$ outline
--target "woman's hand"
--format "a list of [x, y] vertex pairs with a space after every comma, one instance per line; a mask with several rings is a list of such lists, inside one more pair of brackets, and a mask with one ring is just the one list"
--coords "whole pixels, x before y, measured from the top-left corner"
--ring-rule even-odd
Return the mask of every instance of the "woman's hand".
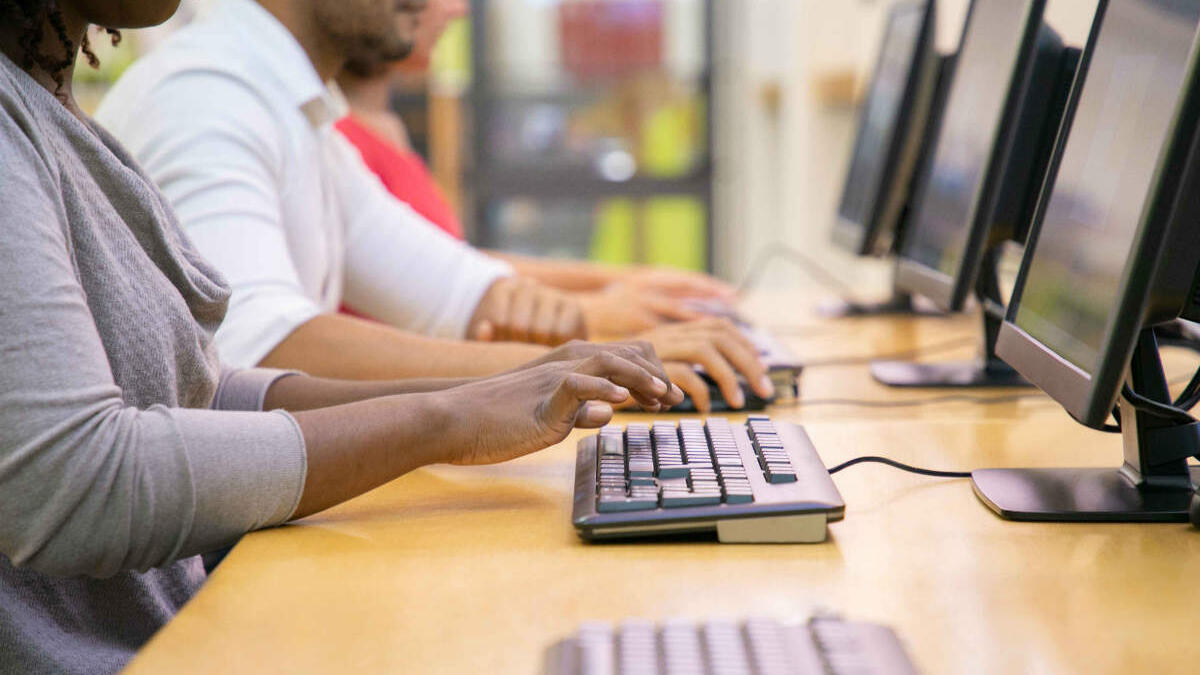
[[733, 302], [736, 298], [736, 290], [726, 283], [708, 275], [692, 271], [660, 267], [643, 267], [632, 270], [625, 278], [624, 282], [641, 292], [649, 292], [671, 297], [714, 300]]
[[684, 299], [652, 291], [640, 289], [630, 284], [618, 283], [598, 292], [579, 294], [584, 319], [589, 336], [622, 337], [637, 334], [666, 323], [699, 319], [707, 315], [688, 306]]
[[594, 428], [605, 425], [612, 417], [613, 407], [631, 398], [644, 409], [655, 412], [682, 402], [683, 391], [670, 383], [666, 371], [648, 344], [588, 345], [589, 355], [579, 359], [551, 361], [432, 394], [436, 406], [444, 412], [443, 418], [454, 420], [446, 430], [449, 450], [443, 461], [455, 464], [490, 464], [515, 458], [561, 442], [575, 427]]
[[666, 323], [695, 320], [730, 311], [737, 294], [730, 286], [714, 278], [694, 272], [661, 268], [635, 268], [625, 273], [622, 278], [600, 291], [579, 295], [589, 336], [620, 337], [637, 334]]
[[764, 398], [774, 396], [774, 388], [767, 374], [767, 366], [762, 362], [754, 345], [728, 319], [708, 318], [685, 323], [664, 325], [638, 336], [653, 345], [655, 352], [667, 365], [671, 379], [691, 397], [698, 411], [705, 414], [710, 410], [711, 402], [707, 383], [695, 372], [694, 366], [700, 365], [716, 383], [726, 401], [734, 408], [741, 408], [746, 404], [738, 377], [739, 373], [755, 393]]

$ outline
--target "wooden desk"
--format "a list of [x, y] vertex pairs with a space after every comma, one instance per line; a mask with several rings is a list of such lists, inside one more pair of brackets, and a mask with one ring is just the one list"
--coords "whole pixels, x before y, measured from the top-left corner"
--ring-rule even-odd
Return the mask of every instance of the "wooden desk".
[[[585, 620], [758, 615], [801, 618], [818, 606], [895, 626], [921, 669], [930, 673], [1182, 672], [1200, 663], [1200, 645], [1193, 628], [1200, 598], [1193, 561], [1200, 558], [1200, 535], [1185, 525], [1067, 525], [1010, 523], [996, 518], [976, 500], [967, 481], [923, 478], [875, 465], [853, 467], [835, 478], [847, 504], [846, 519], [831, 526], [830, 541], [819, 545], [723, 545], [708, 543], [589, 545], [577, 540], [569, 521], [575, 435], [562, 445], [506, 465], [474, 468], [436, 467], [418, 471], [347, 504], [294, 525], [249, 535], [233, 552], [197, 597], [146, 647], [129, 669], [131, 673], [242, 672], [537, 673], [544, 647]], [[1084, 429], [1046, 398], [989, 405], [960, 403], [891, 409], [804, 405], [771, 411], [775, 419], [803, 421], [828, 464], [863, 454], [880, 454], [930, 467], [1116, 465], [1120, 460], [1119, 438]], [[970, 332], [969, 320], [816, 322], [793, 338], [798, 348], [840, 354], [898, 350]], [[805, 374], [804, 397], [900, 398], [932, 394], [888, 391], [870, 382], [863, 366], [815, 368]]]

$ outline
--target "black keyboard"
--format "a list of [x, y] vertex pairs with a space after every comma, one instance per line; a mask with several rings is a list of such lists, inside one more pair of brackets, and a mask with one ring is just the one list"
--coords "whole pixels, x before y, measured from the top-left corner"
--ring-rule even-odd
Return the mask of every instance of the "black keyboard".
[[714, 531], [722, 542], [816, 542], [825, 540], [827, 522], [840, 519], [845, 511], [842, 499], [803, 429], [792, 424], [776, 424], [764, 416], [751, 416], [743, 426], [719, 417], [681, 420], [678, 424], [665, 420], [648, 424], [630, 424], [624, 429], [610, 425], [580, 442], [577, 460], [573, 521], [582, 537], [596, 539]]
[[752, 619], [742, 622], [711, 620], [699, 625], [689, 621], [671, 621], [658, 625], [646, 620], [625, 620], [616, 629], [605, 623], [585, 623], [575, 635], [552, 646], [546, 653], [544, 675], [910, 675], [916, 672], [896, 634], [886, 626], [845, 621], [839, 618], [822, 616], [800, 624], [786, 624], [770, 619]]

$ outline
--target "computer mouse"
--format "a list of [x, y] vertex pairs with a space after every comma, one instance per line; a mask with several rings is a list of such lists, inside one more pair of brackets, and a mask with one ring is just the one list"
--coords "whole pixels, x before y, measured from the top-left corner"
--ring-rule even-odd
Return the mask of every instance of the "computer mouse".
[[[763, 411], [775, 398], [765, 399], [754, 393], [746, 382], [738, 381], [746, 404], [740, 409], [733, 408], [725, 399], [714, 380], [705, 373], [698, 373], [708, 386], [711, 412]], [[685, 394], [683, 401], [671, 408], [669, 412], [692, 413], [698, 412], [692, 397]]]
[[[696, 372], [706, 383], [709, 391], [711, 412], [732, 412], [761, 411], [771, 404], [783, 400], [790, 400], [795, 398], [798, 389], [797, 380], [800, 370], [791, 366], [790, 368], [772, 369], [768, 372], [776, 391], [775, 397], [764, 398], [755, 393], [743, 379], [739, 378], [739, 382], [746, 404], [740, 409], [731, 407], [725, 399], [715, 381], [702, 368], [697, 368]], [[669, 412], [690, 413], [697, 412], [694, 401], [685, 393], [684, 401], [671, 408]]]

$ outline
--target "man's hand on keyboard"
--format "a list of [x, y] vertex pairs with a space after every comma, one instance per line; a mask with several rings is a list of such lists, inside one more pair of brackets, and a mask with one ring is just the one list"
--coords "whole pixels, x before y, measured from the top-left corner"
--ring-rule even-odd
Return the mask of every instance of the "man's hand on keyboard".
[[[612, 418], [613, 407], [631, 397], [647, 410], [659, 410], [680, 403], [684, 397], [682, 391], [669, 382], [666, 371], [649, 343], [620, 343], [588, 348], [588, 355], [580, 359], [553, 361], [434, 393], [447, 409], [460, 409], [459, 422], [446, 431], [454, 437], [455, 455], [445, 460], [455, 464], [484, 464], [504, 461], [548, 447], [565, 439], [573, 428], [594, 428], [602, 426]], [[583, 346], [575, 345], [579, 353], [585, 351]]]
[[707, 384], [694, 370], [693, 366], [700, 365], [717, 384], [726, 401], [734, 408], [742, 408], [745, 402], [738, 378], [739, 373], [758, 395], [768, 399], [775, 392], [767, 373], [767, 367], [759, 357], [755, 347], [730, 320], [722, 318], [707, 318], [685, 323], [665, 325], [638, 336], [653, 345], [657, 354], [667, 365], [669, 375], [692, 399], [701, 415], [709, 412], [711, 403]]
[[572, 340], [586, 337], [587, 333], [580, 302], [569, 294], [525, 278], [516, 277], [497, 280], [480, 301], [469, 323], [468, 336], [474, 340], [529, 342], [553, 346]]

